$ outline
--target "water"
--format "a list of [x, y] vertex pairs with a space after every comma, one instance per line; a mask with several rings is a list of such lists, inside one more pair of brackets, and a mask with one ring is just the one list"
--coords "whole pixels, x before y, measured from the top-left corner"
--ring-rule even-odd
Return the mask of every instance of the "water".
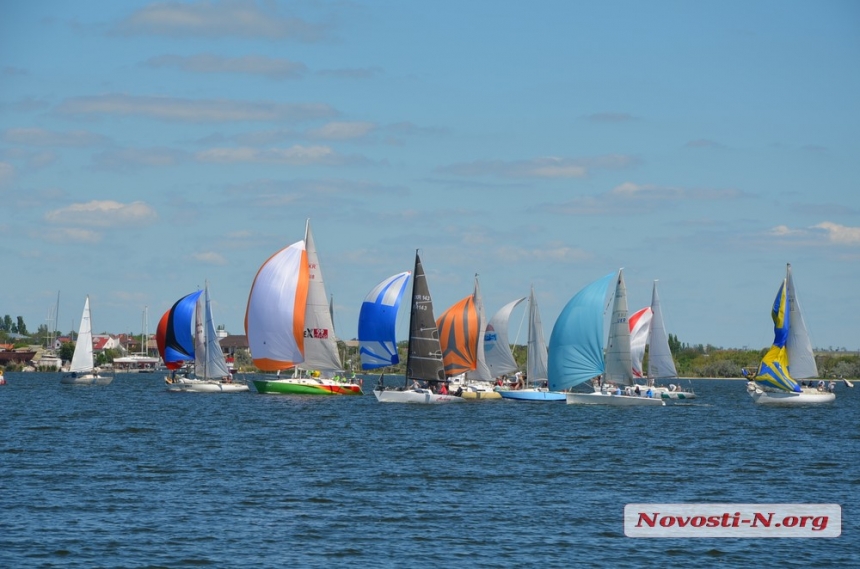
[[[160, 375], [121, 374], [107, 387], [60, 386], [58, 374], [7, 374], [8, 385], [0, 388], [3, 439], [0, 443], [0, 566], [5, 567], [501, 567], [539, 566], [686, 567], [705, 564], [727, 567], [860, 567], [860, 475], [858, 415], [860, 393], [840, 385], [835, 405], [790, 409], [755, 407], [739, 381], [693, 380], [700, 397], [694, 404], [653, 408], [618, 408], [494, 401], [439, 406], [381, 405], [372, 397], [306, 397], [167, 393]], [[623, 536], [623, 507], [631, 502], [841, 503], [842, 536], [834, 539], [634, 539]]]

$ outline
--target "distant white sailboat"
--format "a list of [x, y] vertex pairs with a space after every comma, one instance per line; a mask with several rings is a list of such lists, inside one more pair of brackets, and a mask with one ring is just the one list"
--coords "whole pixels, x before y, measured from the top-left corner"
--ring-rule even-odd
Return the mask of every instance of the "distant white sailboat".
[[100, 375], [94, 364], [91, 318], [89, 300], [87, 295], [84, 307], [75, 348], [69, 370], [61, 379], [61, 383], [79, 385], [107, 385], [111, 383], [113, 376], [104, 376]]

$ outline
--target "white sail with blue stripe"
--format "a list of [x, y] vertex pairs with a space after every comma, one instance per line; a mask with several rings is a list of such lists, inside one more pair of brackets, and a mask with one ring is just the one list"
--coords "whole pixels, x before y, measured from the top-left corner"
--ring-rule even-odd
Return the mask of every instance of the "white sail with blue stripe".
[[396, 319], [401, 300], [409, 280], [410, 272], [406, 271], [390, 277], [375, 286], [366, 297], [360, 310], [358, 331], [362, 369], [374, 369], [399, 364], [395, 334]]

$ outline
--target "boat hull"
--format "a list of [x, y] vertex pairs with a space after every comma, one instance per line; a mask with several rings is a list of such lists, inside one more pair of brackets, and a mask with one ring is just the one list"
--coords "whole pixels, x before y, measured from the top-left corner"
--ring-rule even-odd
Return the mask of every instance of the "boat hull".
[[657, 393], [661, 399], [674, 401], [675, 400], [689, 400], [697, 398], [696, 394], [692, 392], [670, 392], [657, 392]]
[[80, 374], [76, 376], [68, 375], [63, 376], [60, 380], [61, 384], [76, 385], [107, 385], [111, 383], [113, 379], [113, 376], [103, 376], [91, 374]]
[[756, 404], [764, 405], [785, 406], [798, 406], [831, 403], [835, 401], [835, 393], [816, 389], [804, 388], [801, 393], [793, 392], [780, 392], [764, 390], [756, 386], [748, 386], [748, 393]]
[[645, 396], [627, 395], [619, 395], [608, 393], [594, 392], [596, 393], [566, 393], [566, 404], [602, 405], [615, 406], [664, 406], [665, 402], [661, 399], [657, 398], [650, 398]]
[[500, 390], [498, 392], [502, 398], [506, 399], [522, 401], [565, 401], [565, 393], [551, 391], [539, 389], [523, 389], [521, 390]]
[[496, 391], [476, 390], [469, 390], [467, 389], [462, 392], [460, 396], [461, 398], [469, 400], [481, 400], [502, 399], [502, 395]]
[[168, 383], [168, 390], [172, 392], [220, 393], [224, 393], [245, 392], [249, 391], [249, 385], [239, 382], [232, 382], [228, 383], [215, 380], [206, 380], [184, 379], [182, 380], [177, 380], [172, 383]]
[[425, 389], [411, 389], [407, 390], [374, 390], [374, 394], [379, 402], [384, 403], [434, 404], [443, 404], [465, 402], [464, 398], [448, 394], [437, 394]]
[[328, 380], [304, 379], [281, 379], [277, 380], [252, 380], [257, 391], [262, 394], [318, 395], [363, 395], [360, 384], [340, 383]]

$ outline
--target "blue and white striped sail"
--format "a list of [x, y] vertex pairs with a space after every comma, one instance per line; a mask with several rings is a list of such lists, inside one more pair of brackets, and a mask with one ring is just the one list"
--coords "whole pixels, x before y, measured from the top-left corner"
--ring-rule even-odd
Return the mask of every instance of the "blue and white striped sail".
[[604, 308], [609, 285], [613, 280], [616, 274], [610, 273], [579, 291], [566, 305], [559, 316], [552, 330], [549, 346], [548, 361], [548, 386], [550, 391], [561, 391], [576, 386], [604, 373]]
[[358, 333], [360, 348], [360, 356], [363, 369], [372, 369], [396, 365], [399, 361], [395, 333], [396, 318], [402, 297], [409, 280], [410, 272], [406, 271], [390, 277], [375, 286], [366, 297], [361, 307], [358, 326]]

